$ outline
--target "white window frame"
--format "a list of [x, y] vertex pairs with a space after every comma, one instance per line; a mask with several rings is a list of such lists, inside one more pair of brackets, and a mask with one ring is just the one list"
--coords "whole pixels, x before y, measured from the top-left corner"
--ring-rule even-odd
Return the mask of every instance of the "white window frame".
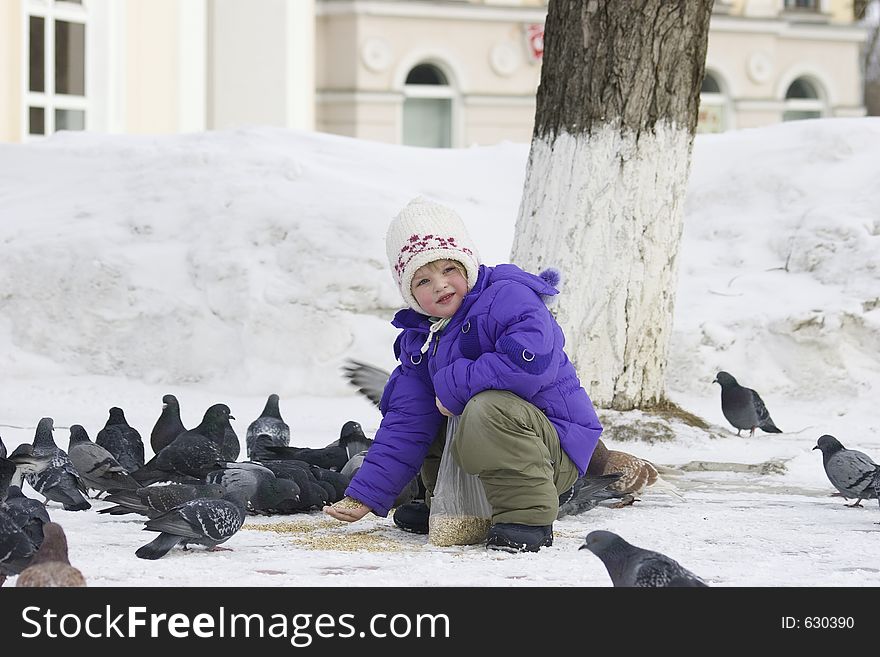
[[[404, 74], [404, 79], [414, 69], [418, 66], [427, 65], [439, 70], [447, 81], [445, 85], [403, 84], [403, 90], [404, 100], [408, 98], [421, 99], [449, 99], [451, 103], [450, 130], [450, 148], [457, 148], [460, 131], [458, 126], [459, 114], [459, 95], [451, 83], [452, 78], [447, 68], [433, 59], [421, 59], [411, 64]], [[399, 140], [400, 145], [404, 143], [403, 127], [404, 123], [402, 114], [403, 110], [403, 103], [401, 103], [401, 114]]]
[[[89, 78], [88, 69], [90, 58], [89, 47], [88, 0], [83, 0], [82, 4], [49, 0], [25, 0], [25, 9], [22, 13], [23, 57], [25, 73], [22, 77], [22, 141], [40, 140], [55, 133], [55, 110], [80, 110], [85, 112], [85, 124], [88, 128], [89, 113], [88, 90]], [[84, 97], [55, 93], [55, 24], [57, 20], [83, 24], [86, 31], [85, 47], [86, 85]], [[29, 87], [30, 57], [30, 20], [31, 16], [44, 18], [44, 92], [32, 92]], [[29, 107], [38, 106], [44, 108], [44, 133], [40, 135], [30, 134]]]
[[[790, 81], [783, 91], [783, 108], [781, 118], [782, 121], [787, 121], [784, 117], [786, 112], [791, 111], [810, 111], [819, 113], [819, 118], [824, 118], [830, 115], [829, 105], [826, 99], [826, 91], [822, 85], [807, 75], [798, 75]], [[804, 80], [816, 94], [816, 98], [787, 98], [788, 89], [798, 80]]]

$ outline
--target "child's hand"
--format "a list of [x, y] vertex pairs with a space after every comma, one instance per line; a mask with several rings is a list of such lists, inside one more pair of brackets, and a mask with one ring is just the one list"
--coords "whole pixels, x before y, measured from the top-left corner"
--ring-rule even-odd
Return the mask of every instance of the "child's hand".
[[323, 506], [323, 512], [338, 520], [348, 522], [354, 522], [359, 520], [372, 510], [354, 498], [346, 497], [330, 506]]
[[435, 397], [435, 403], [440, 413], [447, 417], [453, 417], [453, 413], [446, 409], [442, 403], [439, 398]]

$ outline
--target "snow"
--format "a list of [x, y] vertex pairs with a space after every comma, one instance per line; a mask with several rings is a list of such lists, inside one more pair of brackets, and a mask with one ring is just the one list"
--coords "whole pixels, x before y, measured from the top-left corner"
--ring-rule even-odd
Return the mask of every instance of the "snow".
[[[708, 431], [642, 414], [605, 413], [607, 445], [674, 468], [695, 460], [739, 464], [783, 463], [767, 472], [682, 471], [665, 476], [683, 492], [684, 500], [649, 489], [633, 507], [601, 508], [556, 522], [554, 546], [530, 555], [495, 554], [479, 546], [437, 548], [373, 515], [348, 526], [319, 513], [250, 518], [221, 552], [176, 549], [158, 561], [137, 560], [133, 552], [153, 537], [138, 517], [97, 515], [107, 503], [94, 499], [92, 511], [68, 512], [50, 502], [49, 514], [67, 530], [71, 562], [82, 570], [91, 586], [511, 586], [609, 586], [602, 562], [579, 546], [590, 529], [613, 530], [634, 544], [666, 553], [716, 586], [879, 586], [877, 501], [853, 510], [832, 493], [814, 445], [821, 434], [832, 433], [846, 446], [880, 459], [880, 425], [875, 408], [880, 366], [880, 118], [813, 120], [697, 138], [688, 190], [667, 385], [670, 398], [711, 425]], [[390, 319], [401, 303], [385, 261], [384, 236], [389, 218], [417, 194], [451, 205], [463, 215], [487, 265], [508, 261], [529, 146], [510, 143], [456, 150], [430, 150], [386, 145], [315, 133], [247, 126], [238, 130], [170, 136], [118, 136], [62, 132], [38, 143], [0, 146], [0, 432], [8, 448], [31, 441], [39, 418], [54, 417], [56, 443], [66, 449], [70, 424], [83, 424], [93, 440], [112, 406], [120, 406], [147, 442], [166, 392], [178, 396], [185, 426], [195, 426], [210, 403], [229, 404], [240, 438], [274, 391], [297, 446], [320, 447], [336, 439], [343, 422], [356, 418], [371, 437], [380, 422], [379, 412], [344, 381], [339, 365], [350, 356], [390, 370], [394, 365]], [[711, 382], [720, 368], [759, 391], [782, 433], [737, 437], [721, 415], [719, 387]], [[259, 530], [286, 522], [288, 531]]]

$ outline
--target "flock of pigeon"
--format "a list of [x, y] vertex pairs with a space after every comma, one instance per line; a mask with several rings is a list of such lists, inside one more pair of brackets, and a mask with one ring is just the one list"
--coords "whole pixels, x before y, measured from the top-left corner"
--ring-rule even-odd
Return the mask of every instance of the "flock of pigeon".
[[[52, 521], [46, 507], [51, 500], [69, 511], [89, 511], [91, 493], [113, 504], [97, 513], [114, 515], [137, 514], [145, 517], [144, 528], [158, 535], [134, 552], [139, 559], [160, 559], [176, 546], [201, 545], [216, 551], [243, 526], [247, 514], [306, 514], [343, 499], [347, 485], [360, 466], [372, 442], [354, 420], [342, 425], [339, 439], [320, 449], [290, 446], [290, 430], [280, 414], [278, 394], [270, 394], [261, 415], [248, 426], [245, 441], [247, 461], [238, 461], [241, 443], [232, 426], [230, 408], [222, 403], [209, 406], [199, 426], [187, 430], [181, 422], [178, 399], [169, 393], [162, 398], [162, 411], [149, 436], [154, 456], [147, 461], [141, 434], [127, 423], [122, 408], [112, 407], [105, 425], [92, 441], [83, 425], [71, 425], [67, 452], [55, 444], [53, 418], [40, 419], [32, 444], [22, 444], [9, 454], [0, 438], [0, 587], [8, 576], [17, 575], [16, 586], [86, 586], [83, 574], [69, 563], [66, 537], [60, 524]], [[633, 504], [648, 487], [680, 496], [649, 461], [608, 447], [600, 440], [587, 470], [560, 505], [559, 517], [580, 514], [604, 503], [617, 508]], [[602, 560], [615, 587], [706, 587], [705, 581], [665, 555], [635, 546], [610, 531], [590, 531], [582, 546]], [[863, 499], [880, 499], [880, 466], [863, 452], [847, 449], [833, 436], [822, 435], [813, 449], [821, 450], [825, 472], [838, 493], [858, 507]], [[722, 413], [737, 431], [780, 433], [757, 391], [739, 385], [734, 377], [722, 370], [713, 381], [720, 384]], [[343, 368], [351, 384], [377, 406], [390, 373], [368, 364], [351, 360]], [[424, 496], [424, 488], [416, 476], [394, 502], [397, 507]], [[45, 498], [43, 502], [27, 497], [22, 492], [23, 481]]]
[[[101, 496], [112, 505], [96, 512], [111, 515], [137, 514], [145, 517], [144, 528], [158, 535], [134, 552], [141, 559], [160, 559], [176, 546], [202, 545], [213, 551], [242, 528], [247, 513], [268, 515], [310, 512], [342, 499], [346, 488], [373, 440], [366, 438], [359, 423], [350, 420], [342, 426], [339, 439], [322, 449], [290, 447], [290, 430], [280, 414], [278, 394], [270, 394], [260, 416], [248, 426], [245, 442], [248, 460], [239, 462], [240, 442], [232, 426], [229, 406], [221, 403], [208, 407], [200, 424], [189, 430], [181, 423], [179, 401], [172, 395], [164, 395], [162, 409], [149, 437], [154, 457], [145, 461], [145, 445], [138, 430], [129, 425], [121, 408], [110, 408], [108, 421], [92, 441], [83, 425], [71, 425], [67, 451], [55, 444], [53, 417], [40, 419], [32, 444], [23, 443], [9, 454], [0, 438], [0, 586], [8, 576], [17, 575], [16, 586], [85, 586], [83, 574], [69, 564], [64, 529], [50, 518], [48, 502], [55, 502], [68, 511], [90, 511], [90, 500]], [[45, 498], [43, 502], [23, 495], [23, 482]], [[403, 494], [414, 495], [419, 491], [413, 484]]]

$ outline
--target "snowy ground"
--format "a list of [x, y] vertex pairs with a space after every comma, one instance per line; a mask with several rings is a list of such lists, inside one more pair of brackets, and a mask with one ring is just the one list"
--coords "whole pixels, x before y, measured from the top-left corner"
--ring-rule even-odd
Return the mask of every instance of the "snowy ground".
[[[634, 544], [666, 553], [716, 586], [879, 586], [878, 503], [853, 510], [832, 493], [814, 446], [819, 435], [831, 433], [847, 446], [880, 458], [876, 395], [880, 374], [880, 159], [880, 119], [825, 119], [698, 138], [689, 189], [668, 377], [670, 398], [713, 425], [708, 432], [635, 414], [607, 415], [606, 444], [668, 466], [704, 461], [739, 464], [783, 463], [768, 473], [683, 471], [666, 476], [683, 491], [684, 500], [649, 491], [631, 508], [598, 510], [556, 522], [554, 546], [532, 555], [497, 555], [479, 547], [436, 548], [374, 516], [349, 526], [318, 513], [250, 519], [221, 553], [176, 550], [155, 563], [136, 559], [133, 551], [153, 537], [134, 516], [110, 517], [92, 511], [69, 513], [50, 503], [49, 514], [67, 530], [71, 558], [93, 586], [606, 586], [611, 583], [599, 559], [577, 548], [591, 529], [613, 530]], [[357, 419], [371, 436], [381, 420], [377, 410], [348, 387], [338, 369], [344, 358], [354, 357], [391, 369], [394, 329], [387, 323], [400, 303], [385, 262], [384, 234], [389, 218], [417, 193], [450, 204], [465, 217], [488, 265], [507, 261], [529, 147], [520, 143], [442, 152], [390, 146], [325, 135], [253, 127], [245, 130], [164, 137], [117, 137], [66, 132], [30, 145], [0, 145], [0, 434], [9, 449], [31, 440], [39, 417], [54, 417], [56, 442], [66, 449], [69, 424], [82, 423], [94, 439], [111, 406], [120, 406], [147, 441], [166, 392], [179, 397], [185, 426], [194, 426], [210, 403], [228, 403], [240, 438], [274, 391], [297, 446], [318, 447], [333, 441], [346, 420]], [[759, 391], [783, 435], [735, 436], [721, 415], [719, 386], [710, 383], [720, 368]], [[640, 441], [614, 440], [611, 426], [635, 424]], [[675, 435], [669, 442], [651, 440], [660, 431]]]

